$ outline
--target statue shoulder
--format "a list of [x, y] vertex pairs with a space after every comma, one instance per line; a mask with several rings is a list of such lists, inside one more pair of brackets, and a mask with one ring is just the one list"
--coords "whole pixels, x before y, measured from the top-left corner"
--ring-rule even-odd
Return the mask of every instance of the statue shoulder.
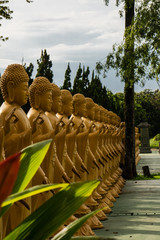
[[5, 102], [1, 105], [0, 110], [1, 113], [0, 114], [1, 121], [1, 125], [4, 126], [6, 122], [10, 120], [11, 119], [13, 115], [15, 115], [17, 108], [15, 105], [9, 104]]
[[80, 127], [80, 126], [82, 123], [83, 122], [82, 119], [77, 117], [78, 116], [72, 115], [71, 116], [70, 120], [71, 118], [71, 120], [77, 128]]

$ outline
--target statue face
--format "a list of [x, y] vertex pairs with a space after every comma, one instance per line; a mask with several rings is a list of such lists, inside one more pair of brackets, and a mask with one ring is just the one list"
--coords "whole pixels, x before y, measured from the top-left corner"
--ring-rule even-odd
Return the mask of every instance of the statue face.
[[28, 99], [29, 94], [28, 91], [28, 82], [22, 82], [22, 83], [15, 87], [14, 88], [14, 92], [15, 96], [14, 97], [14, 101], [12, 101], [20, 106], [22, 106], [26, 104]]
[[52, 108], [55, 113], [58, 113], [63, 114], [62, 111], [62, 99], [60, 94], [59, 96], [55, 96], [53, 99], [53, 101]]
[[95, 116], [95, 108], [93, 107], [91, 107], [87, 109], [87, 114], [90, 119], [93, 120]]
[[95, 118], [98, 122], [100, 119], [100, 111], [98, 110], [96, 110], [95, 114]]
[[50, 91], [52, 90], [48, 91], [44, 94], [41, 96], [40, 97], [40, 107], [39, 105], [40, 109], [42, 109], [44, 111], [51, 111], [52, 103], [52, 91]]
[[78, 107], [78, 113], [80, 116], [87, 117], [87, 112], [86, 105], [85, 101], [81, 103], [80, 103]]
[[67, 114], [65, 115], [70, 116], [73, 112], [73, 102], [72, 98], [68, 100], [64, 105], [64, 114]]

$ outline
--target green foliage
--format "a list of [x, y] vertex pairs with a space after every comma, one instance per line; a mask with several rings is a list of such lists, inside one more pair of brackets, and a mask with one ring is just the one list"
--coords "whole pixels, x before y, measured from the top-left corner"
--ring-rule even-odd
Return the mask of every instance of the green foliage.
[[[149, 129], [149, 133], [150, 137], [154, 137], [158, 132], [160, 132], [159, 120], [160, 118], [160, 90], [152, 91], [148, 89], [145, 89], [144, 91], [137, 93], [135, 93], [135, 126], [137, 126], [142, 122], [147, 122], [151, 125]], [[123, 116], [124, 110], [124, 95], [123, 93], [119, 93], [113, 94], [111, 92], [112, 97], [111, 95], [112, 102], [116, 101], [117, 102], [117, 106], [118, 112], [112, 105], [112, 109], [122, 118], [120, 119], [124, 119], [124, 114]], [[106, 92], [109, 93], [109, 92], [110, 91]]]
[[[29, 77], [29, 84], [28, 82], [29, 86], [32, 84], [33, 80], [32, 76], [34, 68], [34, 66], [31, 62], [28, 67], [25, 62], [24, 67]], [[23, 107], [22, 105], [22, 108], [25, 112], [27, 114], [30, 108], [31, 108], [29, 100], [29, 98], [27, 102]]]
[[64, 240], [71, 239], [71, 238], [76, 231], [84, 224], [87, 219], [95, 214], [101, 210], [96, 210], [92, 212], [88, 214], [87, 214], [79, 219], [78, 219], [67, 226], [67, 227], [57, 234], [55, 234], [57, 235], [50, 240]]
[[81, 92], [85, 95], [83, 96], [88, 96], [88, 92], [89, 82], [89, 77], [88, 79], [90, 72], [88, 65], [86, 70], [85, 71], [85, 66], [83, 66], [82, 79], [80, 83], [80, 88]]
[[80, 63], [76, 74], [76, 75], [74, 79], [72, 93], [73, 95], [80, 92], [80, 83], [82, 79], [82, 70], [81, 65]]
[[[13, 19], [12, 18], [11, 16], [13, 12], [14, 11], [10, 10], [10, 9], [7, 5], [9, 2], [9, 0], [2, 0], [4, 1], [0, 1], [0, 20], [4, 19], [9, 20]], [[1, 41], [5, 41], [9, 39], [8, 37], [5, 37], [1, 35], [0, 38]], [[31, 0], [27, 0], [25, 1], [29, 3], [33, 1]], [[1, 27], [1, 23], [0, 25]]]
[[[69, 185], [61, 190], [52, 197], [47, 201], [28, 217], [14, 230], [3, 240], [15, 240], [13, 239], [19, 240], [23, 239], [24, 240], [28, 240], [32, 239], [37, 240], [41, 239], [41, 240], [45, 239], [58, 230], [58, 229], [86, 200], [90, 195], [94, 189], [98, 186], [99, 182], [98, 180], [93, 181], [80, 183], [74, 183]], [[74, 230], [70, 230], [72, 234], [78, 229], [73, 223]], [[68, 237], [64, 239], [71, 239]], [[82, 223], [85, 221], [82, 219]], [[77, 224], [79, 225], [79, 220]], [[60, 239], [62, 238], [57, 238]]]
[[149, 129], [150, 137], [156, 136], [155, 135], [159, 132], [160, 132], [159, 120], [160, 118], [160, 92], [159, 90], [153, 91], [147, 89], [142, 92], [138, 93], [135, 94], [135, 106], [137, 106], [135, 115], [136, 115], [135, 121], [137, 126], [140, 122], [147, 122], [151, 125]]
[[91, 97], [95, 103], [102, 105], [101, 104], [102, 96], [104, 96], [104, 94], [102, 94], [103, 88], [102, 89], [102, 84], [100, 80], [99, 76], [94, 74], [94, 71], [92, 71], [92, 76], [91, 81], [89, 85], [88, 91], [89, 97]]
[[157, 134], [157, 135], [150, 139], [150, 146], [151, 148], [155, 148], [159, 149], [160, 138], [160, 134]]
[[136, 180], [149, 180], [160, 179], [160, 174], [159, 173], [157, 174], [151, 174], [151, 176], [150, 177], [146, 177], [143, 175], [138, 175], [133, 179]]
[[157, 134], [154, 138], [155, 141], [160, 141], [160, 134]]
[[160, 33], [159, 29], [160, 23], [160, 1], [158, 0], [143, 0], [141, 4], [137, 4], [136, 11], [136, 17], [135, 24], [134, 28], [135, 30], [134, 32], [137, 43], [137, 53], [139, 60], [140, 58], [143, 63], [143, 67], [142, 64], [138, 64], [142, 69], [143, 73], [146, 77], [147, 79], [151, 79], [155, 78], [158, 82], [160, 74]]
[[[5, 176], [5, 169], [11, 173], [13, 173], [17, 170], [18, 176], [16, 181], [17, 182], [13, 181], [14, 186], [13, 191], [7, 186], [1, 186], [1, 194], [4, 193], [4, 189], [10, 189], [9, 191], [5, 191], [4, 198], [2, 195], [1, 198], [2, 202], [1, 217], [9, 207], [14, 203], [23, 199], [45, 191], [49, 191], [53, 189], [59, 189], [59, 191], [55, 194], [29, 216], [7, 236], [3, 240], [28, 240], [32, 239], [37, 240], [42, 239], [40, 240], [46, 239], [55, 233], [66, 221], [69, 217], [73, 215], [76, 210], [84, 203], [91, 194], [94, 189], [98, 186], [100, 182], [99, 180], [95, 180], [87, 182], [81, 182], [70, 184], [65, 183], [61, 184], [50, 184], [32, 187], [23, 191], [23, 189], [27, 186], [31, 179], [34, 175], [39, 167], [47, 151], [48, 151], [51, 140], [47, 140], [39, 143], [34, 144], [24, 149], [20, 156], [20, 153], [10, 157], [9, 159], [5, 160], [1, 163], [1, 182], [4, 179], [2, 175], [3, 171]], [[63, 239], [69, 240], [74, 233], [78, 230], [89, 217], [101, 210], [97, 210], [75, 221], [69, 225], [51, 239]], [[11, 191], [14, 193], [4, 200]], [[15, 180], [17, 175], [17, 174], [14, 174]]]
[[[51, 140], [46, 140], [30, 146], [21, 151], [21, 161], [20, 168], [18, 174], [12, 193], [16, 193], [24, 190], [27, 186], [35, 174], [43, 160], [50, 145]], [[0, 215], [1, 216], [8, 210], [9, 206], [7, 206], [0, 209]]]
[[66, 89], [70, 91], [71, 89], [71, 72], [70, 65], [68, 62], [67, 68], [65, 72], [65, 77], [64, 82], [62, 88], [62, 89]]
[[159, 141], [154, 140], [154, 138], [150, 139], [150, 146], [151, 148], [155, 148], [158, 149], [159, 147]]
[[49, 191], [55, 189], [59, 189], [67, 186], [69, 184], [65, 183], [60, 183], [62, 184], [50, 184], [40, 185], [25, 189], [24, 191], [19, 192], [12, 194], [3, 202], [2, 207], [7, 206], [7, 205], [12, 204], [18, 201], [31, 196], [44, 192]]
[[[116, 76], [121, 76], [121, 80], [125, 81], [126, 77], [131, 75], [131, 72], [134, 68], [134, 79], [130, 79], [131, 82], [141, 82], [142, 85], [144, 85], [147, 79], [155, 79], [159, 82], [160, 70], [160, 33], [159, 29], [160, 23], [160, 0], [144, 0], [135, 2], [135, 19], [134, 24], [130, 25], [130, 27], [126, 28], [124, 40], [121, 44], [117, 44], [113, 45], [112, 53], [107, 54], [105, 65], [99, 62], [96, 67], [97, 71], [101, 72], [103, 68], [105, 76], [108, 70], [112, 68], [116, 70]], [[132, 55], [130, 50], [126, 52], [126, 47], [132, 49], [134, 44], [134, 52]], [[128, 1], [117, 1], [120, 2], [125, 2], [126, 5]], [[104, 1], [108, 4], [109, 1]], [[133, 65], [133, 68], [130, 67]]]
[[37, 60], [38, 67], [36, 77], [41, 76], [48, 78], [48, 79], [52, 84], [53, 80], [53, 71], [51, 70], [52, 66], [52, 60], [51, 62], [50, 57], [47, 53], [46, 49], [45, 48], [43, 52], [43, 49], [41, 52], [41, 56], [39, 60]]
[[82, 70], [81, 64], [80, 63], [75, 77], [74, 80], [72, 92], [72, 94], [81, 93], [85, 95], [83, 96], [88, 96], [89, 79], [89, 77], [90, 71], [88, 65], [86, 70], [84, 65]]
[[19, 173], [12, 193], [19, 192], [25, 189], [37, 171], [45, 156], [49, 148], [50, 144], [52, 140], [50, 139], [28, 146], [25, 149], [21, 151], [21, 163]]
[[[11, 11], [10, 8], [5, 4], [8, 4], [9, 0], [3, 0], [5, 1], [0, 1], [0, 20], [4, 19], [9, 20], [12, 18], [11, 15], [13, 13], [12, 9]], [[0, 40], [4, 41], [8, 40], [8, 37], [0, 36]], [[0, 25], [1, 27], [1, 23]]]
[[28, 67], [25, 62], [24, 67], [29, 77], [29, 86], [32, 84], [33, 80], [32, 76], [34, 68], [34, 66], [31, 62]]

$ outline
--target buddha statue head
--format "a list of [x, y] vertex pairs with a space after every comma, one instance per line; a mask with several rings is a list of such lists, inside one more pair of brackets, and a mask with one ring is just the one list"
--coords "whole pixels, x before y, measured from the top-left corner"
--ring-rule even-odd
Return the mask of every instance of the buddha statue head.
[[110, 126], [111, 123], [111, 119], [112, 121], [111, 116], [111, 111], [108, 111], [108, 123]]
[[86, 100], [83, 94], [78, 93], [74, 95], [73, 98], [73, 114], [76, 116], [82, 117], [86, 117], [87, 115], [86, 104]]
[[58, 113], [63, 114], [62, 109], [62, 104], [61, 91], [57, 85], [53, 83], [51, 84], [52, 86], [52, 110], [55, 114]]
[[101, 106], [99, 106], [100, 112], [100, 120], [101, 122], [105, 122], [105, 109]]
[[95, 104], [95, 119], [96, 121], [100, 121], [100, 109], [98, 104]]
[[67, 116], [67, 117], [71, 116], [71, 115], [73, 112], [73, 99], [71, 94], [69, 90], [63, 89], [61, 91], [62, 100], [62, 104], [63, 114]]
[[116, 114], [112, 112], [111, 115], [111, 121], [113, 126], [116, 126], [117, 124], [117, 115]]
[[87, 115], [90, 120], [93, 120], [95, 116], [95, 104], [93, 100], [91, 98], [87, 97], [86, 98], [86, 103]]
[[3, 98], [5, 101], [11, 104], [16, 104], [20, 106], [22, 106], [26, 104], [28, 99], [28, 83], [29, 79], [28, 75], [25, 70], [23, 66], [19, 64], [12, 64], [8, 66], [4, 72], [1, 78], [1, 90]]
[[45, 77], [37, 77], [33, 82], [29, 88], [29, 98], [31, 106], [32, 107], [38, 110], [46, 111], [50, 111], [52, 106], [52, 86], [49, 80]]
[[104, 109], [104, 121], [107, 125], [108, 121], [108, 110], [106, 109]]
[[117, 121], [116, 119], [117, 123], [117, 127], [120, 127], [121, 119], [118, 115], [117, 117]]

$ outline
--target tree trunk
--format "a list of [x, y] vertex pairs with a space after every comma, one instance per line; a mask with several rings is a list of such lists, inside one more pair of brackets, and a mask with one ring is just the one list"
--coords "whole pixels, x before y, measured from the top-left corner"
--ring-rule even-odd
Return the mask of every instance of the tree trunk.
[[126, 69], [124, 74], [125, 86], [124, 92], [125, 94], [125, 119], [126, 125], [125, 132], [126, 136], [125, 141], [125, 147], [126, 151], [125, 158], [125, 162], [124, 177], [127, 179], [131, 179], [137, 175], [136, 171], [135, 158], [135, 131], [134, 110], [134, 38], [133, 34], [131, 35], [129, 30], [126, 30], [131, 26], [132, 26], [134, 19], [134, 0], [126, 0], [125, 3], [125, 30], [126, 28], [125, 35], [126, 46], [125, 49], [125, 55], [124, 60], [125, 58]]

